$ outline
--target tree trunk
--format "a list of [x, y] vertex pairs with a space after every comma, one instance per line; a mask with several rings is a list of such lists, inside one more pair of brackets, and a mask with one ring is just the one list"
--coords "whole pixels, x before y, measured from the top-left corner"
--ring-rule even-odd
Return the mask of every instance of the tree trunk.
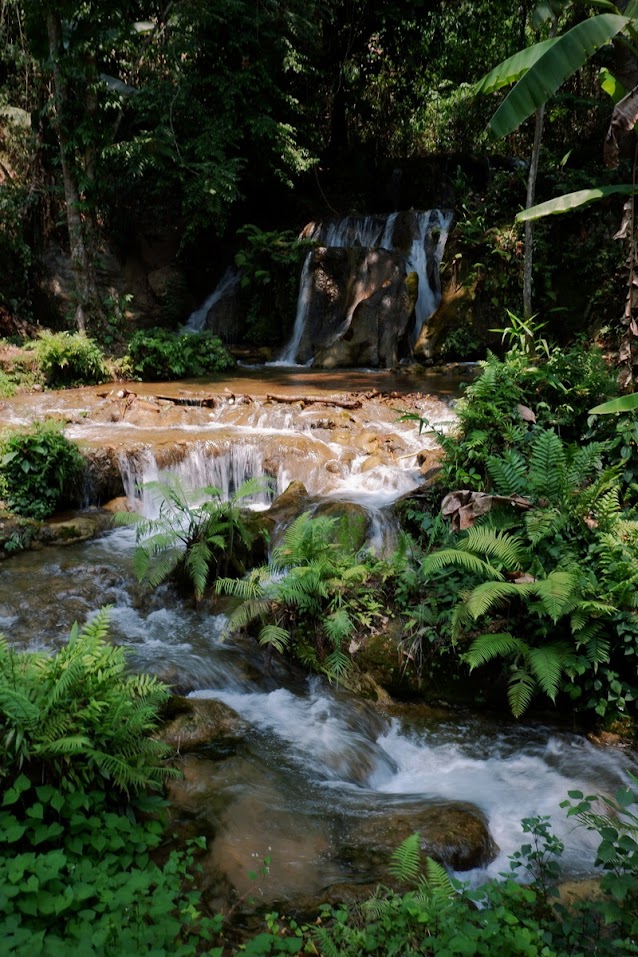
[[[533, 221], [525, 221], [525, 228], [523, 286], [523, 317], [526, 323], [532, 318], [533, 312], [532, 306], [533, 266]], [[542, 138], [545, 105], [543, 104], [537, 111], [535, 115], [535, 126], [534, 139], [527, 185], [526, 208], [533, 206], [535, 201], [535, 194]]]
[[[533, 279], [533, 225], [532, 221], [526, 221], [525, 226], [523, 284], [523, 317], [526, 323], [533, 317], [532, 299]], [[527, 185], [526, 210], [534, 205], [543, 129], [545, 106], [544, 102], [536, 112], [534, 138]], [[550, 30], [550, 38], [554, 38], [557, 34], [558, 20], [554, 15]], [[533, 337], [529, 345], [533, 348]]]
[[52, 122], [57, 136], [60, 152], [72, 268], [74, 273], [76, 298], [75, 323], [79, 332], [85, 332], [91, 317], [99, 316], [102, 308], [87, 244], [81, 212], [81, 201], [78, 184], [78, 179], [64, 121], [65, 107], [70, 103], [70, 93], [59, 61], [63, 54], [62, 31], [61, 21], [58, 12], [49, 10], [47, 14], [47, 32], [56, 101]]

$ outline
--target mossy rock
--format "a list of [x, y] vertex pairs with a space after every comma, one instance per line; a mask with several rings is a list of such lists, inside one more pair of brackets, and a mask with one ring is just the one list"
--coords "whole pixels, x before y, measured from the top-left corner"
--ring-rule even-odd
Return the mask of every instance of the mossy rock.
[[354, 825], [347, 844], [340, 850], [340, 858], [348, 861], [355, 874], [377, 873], [380, 879], [387, 882], [393, 880], [387, 869], [393, 851], [414, 832], [419, 832], [422, 853], [456, 870], [463, 871], [487, 865], [495, 858], [499, 850], [491, 836], [486, 822], [478, 808], [471, 805], [434, 802], [430, 804], [401, 805], [398, 809], [386, 808], [383, 813], [374, 812]]
[[225, 753], [236, 748], [237, 744], [244, 738], [250, 727], [232, 708], [215, 699], [189, 698], [173, 695], [164, 711], [166, 722], [158, 732], [158, 737], [171, 747], [182, 754], [204, 749], [213, 749]]
[[336, 519], [332, 534], [332, 539], [344, 552], [355, 554], [363, 548], [366, 542], [368, 523], [368, 516], [364, 507], [356, 503], [344, 502], [333, 502], [319, 505], [314, 513], [317, 517], [321, 516]]

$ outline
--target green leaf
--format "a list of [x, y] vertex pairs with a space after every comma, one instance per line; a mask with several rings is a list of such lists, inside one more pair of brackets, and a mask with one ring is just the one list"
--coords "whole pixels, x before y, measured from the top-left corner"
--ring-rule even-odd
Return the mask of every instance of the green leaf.
[[489, 94], [518, 81], [559, 39], [553, 38], [538, 43], [514, 54], [493, 69], [477, 82], [473, 91], [476, 95], [481, 94]]
[[592, 55], [626, 27], [630, 18], [609, 14], [601, 14], [584, 20], [559, 38], [532, 63], [501, 105], [490, 122], [490, 128], [493, 134], [500, 138], [509, 134], [530, 116], [558, 90], [562, 83], [583, 66]]
[[539, 219], [549, 215], [564, 213], [617, 193], [629, 195], [636, 191], [632, 184], [617, 184], [615, 185], [594, 187], [568, 193], [521, 211], [516, 216], [516, 221], [521, 222]]
[[633, 393], [603, 403], [595, 407], [589, 411], [590, 415], [598, 415], [613, 414], [633, 411], [638, 409], [638, 393]]

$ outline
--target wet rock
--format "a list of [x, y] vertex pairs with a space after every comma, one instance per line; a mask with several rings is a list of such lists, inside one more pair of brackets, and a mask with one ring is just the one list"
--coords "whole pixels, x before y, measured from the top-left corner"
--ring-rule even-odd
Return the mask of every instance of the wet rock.
[[315, 511], [315, 516], [324, 516], [335, 520], [332, 539], [342, 548], [351, 553], [355, 553], [365, 546], [369, 518], [366, 509], [361, 505], [349, 502], [330, 502], [320, 504]]
[[391, 695], [402, 697], [415, 695], [420, 689], [420, 681], [415, 669], [409, 666], [409, 661], [406, 657], [406, 648], [403, 642], [404, 637], [401, 622], [395, 619], [389, 619], [382, 630], [375, 634], [369, 635], [358, 650], [356, 660], [358, 668], [369, 675], [372, 680]]
[[85, 512], [53, 517], [42, 524], [37, 533], [37, 540], [47, 545], [68, 545], [90, 540], [111, 526], [112, 520], [112, 515], [101, 510], [90, 512]]
[[490, 834], [486, 823], [480, 811], [471, 805], [434, 802], [429, 804], [402, 805], [396, 809], [375, 813], [353, 824], [347, 842], [341, 849], [339, 857], [348, 861], [354, 872], [362, 875], [379, 874], [383, 881], [392, 881], [387, 868], [393, 851], [408, 837], [416, 831], [420, 834], [422, 852], [454, 870], [463, 871], [486, 865], [496, 857], [498, 849]]
[[203, 748], [217, 750], [227, 754], [229, 748], [235, 748], [237, 744], [246, 734], [250, 727], [232, 708], [215, 699], [187, 698], [172, 696], [167, 709], [171, 716], [157, 733], [160, 738], [179, 753], [183, 754]]

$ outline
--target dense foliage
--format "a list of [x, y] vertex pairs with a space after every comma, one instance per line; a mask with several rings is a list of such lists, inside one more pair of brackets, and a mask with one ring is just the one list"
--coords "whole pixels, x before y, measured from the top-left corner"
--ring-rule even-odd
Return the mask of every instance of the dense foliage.
[[78, 493], [84, 468], [84, 460], [76, 445], [65, 437], [57, 423], [46, 422], [34, 426], [27, 430], [13, 432], [4, 436], [0, 443], [0, 491], [12, 510], [22, 515], [42, 519], [53, 513], [60, 502], [72, 500]]
[[173, 333], [165, 329], [158, 328], [134, 333], [129, 343], [128, 356], [131, 370], [136, 375], [149, 381], [168, 380], [189, 377], [199, 377], [233, 368], [235, 363], [222, 345], [219, 339], [207, 333]]

